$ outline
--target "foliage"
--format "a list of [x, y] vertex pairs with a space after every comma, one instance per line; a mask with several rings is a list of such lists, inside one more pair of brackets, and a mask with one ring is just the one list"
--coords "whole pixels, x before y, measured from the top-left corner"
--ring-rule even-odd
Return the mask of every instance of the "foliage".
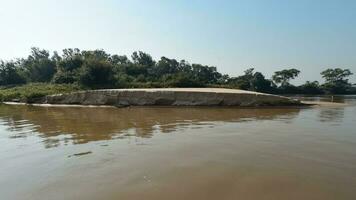
[[[147, 53], [141, 51], [133, 52], [129, 59], [126, 55], [111, 55], [101, 49], [95, 50], [80, 50], [76, 48], [63, 49], [61, 53], [55, 52], [51, 55], [49, 51], [37, 48], [32, 48], [30, 55], [26, 58], [20, 59], [13, 61], [0, 61], [0, 86], [6, 86], [6, 87], [28, 83], [30, 88], [34, 88], [33, 83], [46, 83], [50, 86], [67, 84], [74, 85], [90, 89], [101, 88], [122, 88], [153, 87], [206, 87], [210, 86], [219, 87], [237, 88], [247, 90], [270, 93], [285, 94], [290, 94], [294, 93], [305, 94], [344, 93], [342, 94], [356, 93], [355, 87], [352, 87], [347, 78], [352, 75], [351, 70], [338, 68], [325, 70], [321, 74], [325, 80], [325, 84], [320, 84], [316, 81], [297, 86], [292, 85], [290, 81], [299, 75], [300, 71], [296, 69], [287, 69], [275, 72], [271, 79], [266, 78], [261, 72], [255, 72], [253, 68], [247, 69], [242, 76], [232, 77], [218, 72], [216, 67], [199, 64], [191, 64], [184, 60], [179, 61], [171, 58], [163, 57], [156, 61]], [[28, 89], [25, 85], [22, 89]]]
[[306, 94], [323, 94], [323, 90], [322, 90], [318, 81], [312, 81], [314, 82], [307, 81], [306, 83], [300, 86], [299, 86], [301, 93]]
[[99, 60], [91, 59], [85, 61], [80, 72], [79, 78], [80, 82], [81, 83], [86, 86], [88, 86], [92, 88], [108, 88], [113, 87], [115, 86], [114, 82], [114, 72], [113, 67], [111, 63]]
[[281, 85], [283, 87], [288, 86], [290, 84], [289, 81], [295, 78], [299, 75], [300, 71], [296, 69], [292, 68], [293, 69], [287, 69], [280, 71], [276, 71], [274, 75], [272, 76], [272, 80], [276, 83]]
[[0, 61], [0, 85], [8, 85], [21, 84], [26, 83], [26, 80], [20, 68], [13, 62], [6, 62]]
[[325, 78], [327, 83], [347, 82], [348, 82], [348, 79], [344, 79], [354, 74], [348, 69], [344, 69], [336, 68], [334, 69], [328, 69], [322, 72], [321, 73], [322, 77]]
[[45, 50], [41, 50], [38, 48], [32, 48], [31, 51], [31, 55], [26, 59], [24, 59], [20, 60], [20, 65], [24, 72], [29, 82], [47, 82], [51, 81], [52, 78], [56, 71], [56, 63], [52, 60], [49, 57], [49, 52]]
[[241, 89], [245, 90], [249, 90], [261, 92], [273, 92], [274, 90], [272, 81], [265, 78], [263, 74], [259, 72], [254, 72], [254, 68], [249, 68], [244, 72], [245, 74], [241, 76], [234, 78], [232, 78], [228, 79], [228, 84]]
[[323, 89], [328, 93], [337, 94], [342, 94], [347, 93], [352, 89], [348, 79], [347, 78], [353, 74], [349, 69], [344, 69], [336, 68], [334, 69], [328, 69], [322, 72], [321, 73], [322, 77], [326, 80], [325, 84], [322, 85]]
[[167, 87], [202, 87], [204, 86], [202, 82], [195, 77], [194, 77], [190, 74], [183, 73], [180, 73], [167, 77], [167, 79], [164, 86]]
[[155, 65], [155, 61], [153, 61], [152, 57], [148, 54], [141, 51], [137, 52], [133, 52], [132, 56], [131, 57], [133, 61], [133, 63], [139, 65], [148, 67], [151, 66]]
[[262, 73], [258, 72], [257, 72], [255, 73], [254, 74], [251, 83], [251, 87], [253, 91], [264, 92], [269, 92], [273, 93], [274, 91], [273, 84], [271, 80], [265, 79], [264, 75]]
[[250, 68], [244, 71], [245, 74], [241, 76], [229, 78], [228, 80], [228, 84], [233, 86], [234, 87], [245, 90], [250, 90], [251, 88], [251, 81], [253, 78], [253, 74], [254, 68]]
[[21, 86], [5, 88], [0, 88], [0, 100], [3, 101], [22, 101], [29, 102], [36, 98], [39, 98], [44, 96], [53, 94], [66, 93], [82, 89], [78, 85], [66, 84], [55, 84], [39, 83], [35, 83], [33, 84], [29, 84]]

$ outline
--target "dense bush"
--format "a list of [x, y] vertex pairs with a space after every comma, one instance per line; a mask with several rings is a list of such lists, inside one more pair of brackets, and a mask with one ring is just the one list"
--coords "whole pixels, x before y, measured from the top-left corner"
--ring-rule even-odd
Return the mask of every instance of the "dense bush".
[[261, 72], [255, 72], [253, 68], [247, 69], [243, 75], [235, 77], [229, 77], [228, 75], [219, 73], [216, 67], [197, 64], [191, 64], [184, 60], [179, 61], [165, 57], [161, 57], [157, 62], [149, 54], [139, 51], [132, 54], [130, 60], [127, 56], [121, 55], [111, 55], [102, 50], [84, 51], [77, 49], [64, 49], [61, 55], [56, 52], [51, 56], [48, 51], [37, 48], [32, 48], [31, 53], [27, 58], [4, 62], [0, 60], [0, 86], [19, 85], [27, 83], [39, 83], [37, 82], [60, 84], [75, 84], [87, 88], [126, 88], [149, 87], [205, 87], [209, 86], [235, 88], [261, 92], [283, 94], [323, 94], [327, 93], [338, 94], [343, 94], [356, 93], [356, 89], [352, 85], [347, 78], [352, 75], [351, 70], [338, 68], [325, 70], [321, 74], [325, 81], [322, 85], [317, 82], [308, 82], [299, 86], [294, 86], [289, 82], [300, 75], [300, 70], [292, 68], [275, 72], [271, 79], [266, 78]]
[[80, 72], [79, 77], [80, 83], [86, 86], [88, 86], [92, 88], [108, 88], [115, 87], [114, 73], [114, 69], [111, 63], [95, 60], [89, 60], [84, 63]]
[[13, 85], [26, 83], [26, 80], [24, 75], [20, 68], [13, 62], [6, 62], [1, 61], [0, 64], [0, 85]]
[[21, 86], [5, 88], [0, 88], [0, 101], [21, 101], [30, 102], [35, 98], [39, 98], [44, 96], [53, 94], [66, 93], [82, 89], [76, 85], [66, 84], [52, 84], [40, 83], [36, 83], [34, 84], [29, 84]]
[[344, 94], [349, 92], [352, 91], [352, 85], [347, 78], [352, 75], [352, 72], [348, 69], [344, 69], [336, 68], [334, 69], [328, 69], [322, 72], [321, 73], [321, 74], [326, 81], [322, 86], [323, 90], [327, 93], [332, 94]]
[[323, 94], [323, 91], [321, 87], [320, 86], [318, 81], [312, 81], [314, 82], [307, 81], [306, 83], [300, 86], [299, 85], [300, 91], [301, 93], [306, 94]]

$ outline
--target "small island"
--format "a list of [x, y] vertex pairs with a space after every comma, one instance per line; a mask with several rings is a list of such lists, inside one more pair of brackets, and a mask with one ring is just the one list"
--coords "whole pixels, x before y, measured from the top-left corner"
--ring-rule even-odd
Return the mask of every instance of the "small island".
[[121, 107], [126, 106], [151, 106], [155, 105], [174, 106], [241, 106], [245, 107], [260, 106], [305, 105], [300, 102], [280, 95], [293, 95], [297, 94], [312, 95], [356, 94], [356, 87], [347, 79], [353, 74], [350, 69], [333, 68], [327, 69], [321, 72], [322, 77], [326, 80], [322, 85], [315, 81], [307, 81], [304, 85], [295, 86], [290, 81], [298, 77], [301, 72], [294, 68], [285, 69], [275, 72], [270, 79], [253, 68], [247, 69], [241, 76], [231, 76], [218, 72], [216, 67], [193, 63], [162, 57], [158, 60], [154, 60], [151, 55], [141, 51], [133, 52], [130, 59], [125, 55], [110, 54], [102, 50], [92, 50], [64, 49], [62, 54], [32, 47], [31, 53], [27, 58], [5, 61], [0, 60], [0, 102], [8, 102], [30, 104], [90, 105], [101, 106], [105, 105]]
[[301, 102], [293, 99], [276, 95], [234, 89], [214, 88], [151, 88], [149, 89], [114, 89], [92, 90], [75, 92], [64, 94], [46, 96], [42, 98], [38, 98], [34, 103], [45, 104], [85, 105], [94, 105], [98, 106], [105, 105], [121, 107], [124, 106], [240, 106], [244, 107], [259, 106], [274, 106], [297, 105], [302, 105]]

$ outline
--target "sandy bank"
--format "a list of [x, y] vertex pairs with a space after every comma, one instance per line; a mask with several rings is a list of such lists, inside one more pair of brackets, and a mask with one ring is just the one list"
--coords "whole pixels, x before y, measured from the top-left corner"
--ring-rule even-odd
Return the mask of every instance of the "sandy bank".
[[293, 99], [281, 96], [261, 93], [234, 89], [212, 88], [159, 88], [155, 89], [116, 89], [94, 90], [82, 91], [65, 94], [52, 95], [37, 99], [37, 100], [30, 103], [45, 105], [69, 105], [92, 106], [114, 106], [118, 107], [131, 106], [239, 106], [243, 107], [266, 106], [280, 106], [301, 105], [301, 102]]
[[349, 104], [334, 102], [330, 102], [314, 101], [301, 101], [304, 105], [316, 107], [343, 107], [348, 105]]
[[[53, 104], [35, 103], [31, 103], [11, 102], [3, 102], [3, 104], [8, 105], [27, 105], [45, 107], [76, 107], [81, 108], [79, 107], [86, 108], [96, 108], [100, 107], [105, 108], [116, 108], [121, 106], [109, 105], [88, 105], [68, 104]], [[287, 108], [294, 107], [316, 107], [314, 108], [321, 107], [341, 107], [348, 106], [348, 104], [343, 103], [329, 102], [325, 102], [307, 101], [301, 101], [301, 104], [297, 105], [292, 105], [288, 106], [284, 105], [283, 106], [284, 107], [289, 107]], [[282, 106], [264, 106], [265, 107], [282, 107]], [[127, 106], [123, 106], [121, 107], [125, 107]]]

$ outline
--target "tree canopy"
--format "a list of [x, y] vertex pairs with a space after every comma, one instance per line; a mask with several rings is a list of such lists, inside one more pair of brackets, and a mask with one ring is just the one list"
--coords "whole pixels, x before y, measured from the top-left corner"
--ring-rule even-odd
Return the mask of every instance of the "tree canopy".
[[102, 88], [121, 88], [144, 87], [224, 87], [271, 93], [315, 94], [332, 93], [356, 93], [356, 88], [347, 80], [353, 73], [348, 69], [337, 68], [324, 70], [321, 74], [326, 83], [320, 84], [316, 81], [307, 81], [305, 84], [298, 86], [291, 85], [290, 81], [296, 78], [301, 72], [297, 69], [293, 68], [276, 71], [271, 79], [267, 78], [260, 72], [256, 71], [252, 68], [247, 69], [242, 76], [230, 77], [229, 75], [220, 73], [215, 66], [211, 66], [194, 63], [192, 64], [184, 60], [177, 60], [172, 58], [162, 57], [158, 60], [154, 60], [150, 54], [140, 51], [133, 52], [131, 56], [113, 54], [112, 55], [100, 49], [96, 50], [81, 50], [77, 48], [73, 48], [63, 49], [62, 52], [53, 52], [52, 54], [46, 50], [38, 48], [32, 48], [29, 56], [21, 59], [6, 61], [0, 61], [0, 86], [7, 86], [31, 83], [75, 84], [89, 89]]
[[293, 69], [287, 69], [279, 71], [276, 71], [272, 77], [273, 81], [276, 83], [281, 85], [282, 87], [287, 86], [290, 84], [289, 81], [296, 78], [300, 73], [300, 71], [296, 69], [292, 68]]
[[348, 91], [353, 90], [352, 85], [347, 78], [351, 76], [353, 73], [348, 69], [335, 68], [333, 69], [328, 69], [320, 73], [325, 80], [325, 84], [323, 86], [326, 92], [329, 93], [334, 93], [339, 94], [348, 93]]

